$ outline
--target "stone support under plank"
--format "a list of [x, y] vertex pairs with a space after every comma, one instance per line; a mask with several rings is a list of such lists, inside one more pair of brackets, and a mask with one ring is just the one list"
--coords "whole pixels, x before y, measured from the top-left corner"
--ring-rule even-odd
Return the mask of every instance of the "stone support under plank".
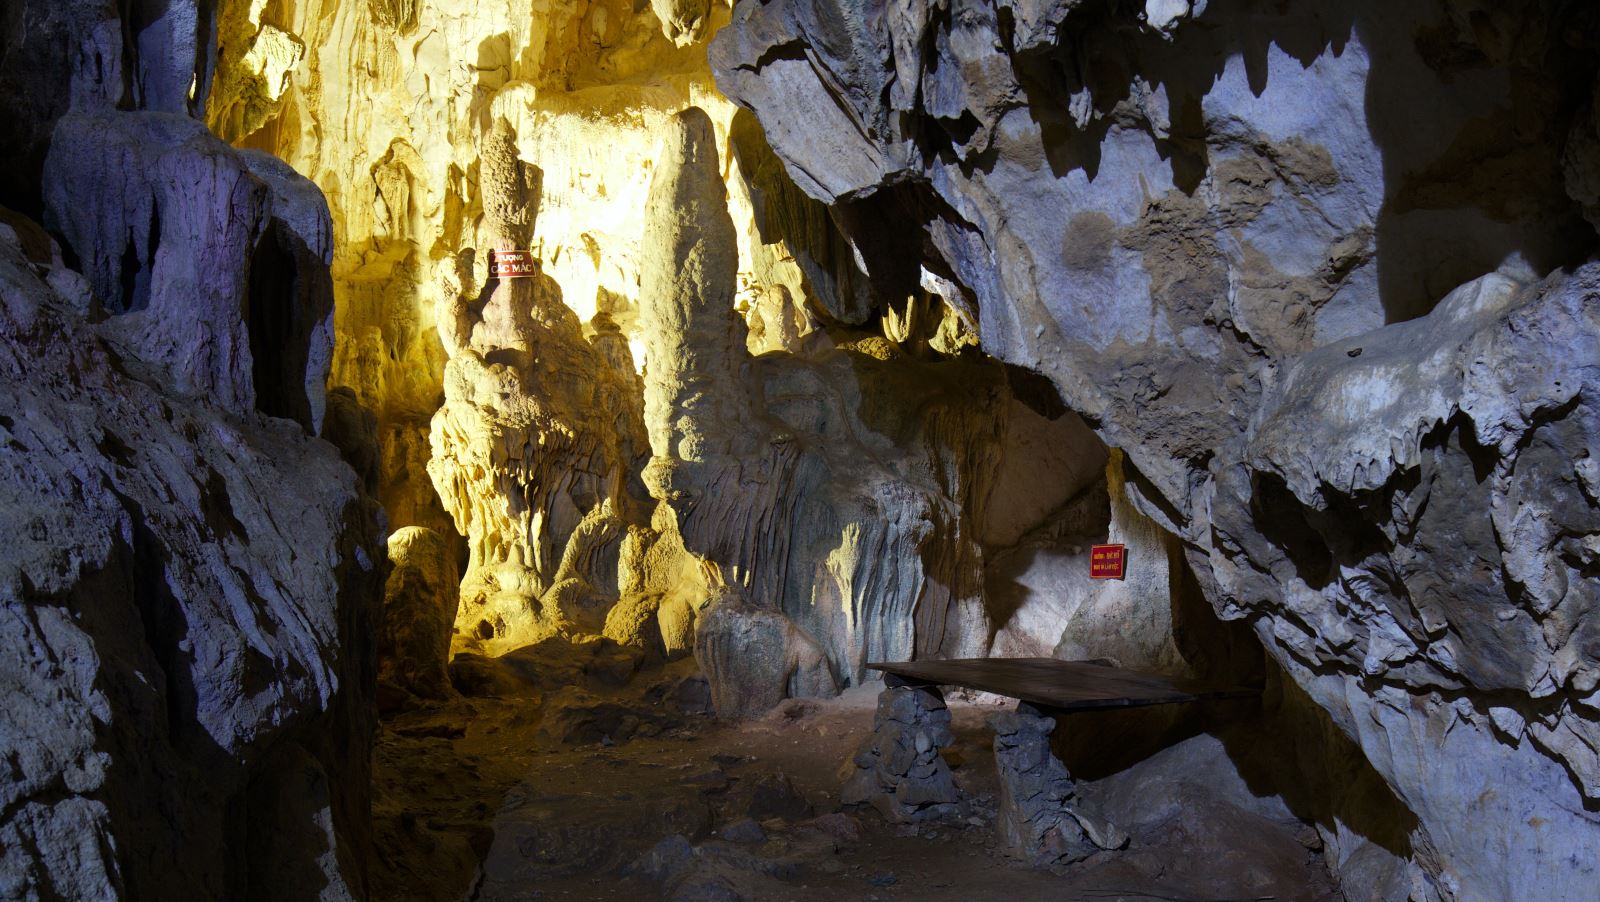
[[1084, 860], [1098, 851], [1124, 848], [1129, 840], [1125, 833], [1075, 807], [1075, 782], [1064, 765], [1051, 751], [1051, 735], [1057, 722], [1042, 709], [1021, 701], [1015, 711], [993, 713], [987, 720], [995, 733], [994, 746], [1000, 789], [996, 824], [1002, 841], [1010, 853], [1036, 867], [1059, 868]]
[[919, 823], [958, 813], [959, 792], [940, 750], [955, 740], [950, 728], [951, 716], [940, 690], [936, 685], [913, 683], [889, 674], [879, 698], [872, 734], [864, 740], [850, 763], [841, 799], [844, 805], [871, 804], [889, 821], [897, 823]]

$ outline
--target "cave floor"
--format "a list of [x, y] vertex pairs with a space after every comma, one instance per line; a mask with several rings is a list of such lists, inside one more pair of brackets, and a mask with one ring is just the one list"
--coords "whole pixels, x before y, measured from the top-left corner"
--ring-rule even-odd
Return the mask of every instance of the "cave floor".
[[[917, 829], [889, 824], [870, 808], [839, 813], [840, 768], [871, 728], [875, 691], [871, 686], [828, 701], [790, 700], [760, 720], [732, 725], [676, 710], [671, 687], [683, 685], [685, 670], [668, 668], [610, 687], [589, 680], [523, 697], [466, 698], [392, 714], [381, 723], [375, 760], [375, 845], [370, 874], [373, 899], [390, 900], [662, 899], [649, 865], [696, 846], [692, 875], [675, 881], [672, 899], [921, 899], [1331, 900], [1339, 898], [1306, 830], [1273, 846], [1277, 854], [1258, 853], [1259, 837], [1244, 831], [1230, 841], [1226, 822], [1136, 831], [1127, 851], [1100, 853], [1058, 874], [1034, 870], [1006, 857], [994, 833], [996, 778], [985, 716], [997, 709], [990, 703], [951, 701], [957, 743], [944, 752], [969, 803], [960, 820]], [[678, 833], [690, 843], [660, 843]]]

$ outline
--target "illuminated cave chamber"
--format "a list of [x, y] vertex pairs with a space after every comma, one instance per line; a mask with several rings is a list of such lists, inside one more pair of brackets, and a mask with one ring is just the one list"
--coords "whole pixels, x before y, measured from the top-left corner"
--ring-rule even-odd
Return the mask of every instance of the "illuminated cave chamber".
[[[343, 8], [227, 9], [222, 19], [222, 76], [207, 109], [219, 134], [288, 159], [324, 187], [334, 216], [338, 344], [330, 383], [375, 415], [378, 493], [392, 524], [465, 536], [454, 649], [493, 655], [553, 637], [603, 636], [673, 658], [691, 652], [697, 623], [714, 598], [726, 597], [722, 618], [762, 619], [778, 646], [752, 655], [724, 651], [727, 681], [760, 709], [805, 682], [818, 693], [861, 682], [865, 660], [1051, 650], [1091, 593], [1067, 575], [1109, 522], [1104, 448], [1045, 380], [979, 354], [970, 292], [926, 270], [890, 298], [872, 280], [824, 207], [797, 190], [751, 116], [720, 97], [705, 58], [705, 39], [730, 16], [719, 4], [697, 28], [662, 30], [655, 15], [601, 4], [535, 17], [469, 15], [423, 6], [413, 20]], [[1121, 519], [1146, 554], [1138, 576], [1165, 592], [1168, 550], [1127, 504]], [[491, 248], [531, 247], [543, 265], [538, 278], [488, 280]], [[808, 662], [812, 674], [756, 678], [737, 662], [762, 653]], [[1141, 590], [1131, 585], [1096, 593], [1085, 609], [1128, 607]], [[1028, 595], [1049, 596], [1047, 613], [1022, 609]], [[1167, 642], [1154, 633], [1125, 642]]]
[[[449, 897], [475, 886], [485, 899], [602, 875], [667, 893], [705, 881], [755, 896], [791, 887], [727, 845], [794, 845], [807, 868], [847, 853], [862, 823], [817, 810], [787, 775], [746, 771], [745, 740], [849, 758], [849, 743], [819, 726], [877, 688], [868, 660], [1046, 656], [1265, 685], [1259, 703], [1076, 716], [1053, 746], [1072, 771], [1047, 789], [1107, 815], [1096, 866], [1245, 879], [1198, 895], [1588, 899], [1600, 787], [1599, 471], [1594, 463], [1600, 201], [1600, 12], [1552, 0], [1345, 3], [726, 0], [178, 0], [113, 4], [17, 0], [0, 17], [0, 515], [14, 540], [0, 558], [0, 682], [13, 699], [0, 722], [0, 886], [30, 898]], [[995, 819], [973, 792], [929, 859], [976, 848], [963, 831]], [[618, 750], [647, 741], [664, 780], [624, 787]], [[1126, 545], [1126, 580], [1088, 580], [1090, 545]], [[539, 260], [528, 278], [491, 278], [492, 254], [515, 249]], [[605, 787], [566, 808], [540, 794], [574, 774]], [[994, 760], [974, 716], [950, 760]], [[891, 725], [915, 768], [939, 751]], [[921, 695], [906, 724], [937, 723], [942, 709]], [[1043, 749], [1039, 720], [1005, 726]]]

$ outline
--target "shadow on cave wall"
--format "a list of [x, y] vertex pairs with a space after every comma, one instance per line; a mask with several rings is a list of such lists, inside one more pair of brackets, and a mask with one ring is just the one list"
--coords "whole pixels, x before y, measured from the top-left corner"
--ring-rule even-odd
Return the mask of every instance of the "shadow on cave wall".
[[307, 373], [312, 369], [313, 332], [333, 312], [333, 285], [328, 270], [295, 232], [280, 220], [273, 220], [251, 256], [244, 314], [252, 357], [252, 379], [257, 401], [256, 406], [263, 414], [294, 420], [311, 431], [314, 427], [313, 401], [308, 395]]
[[[1321, 56], [1365, 51], [1370, 60], [1365, 98], [1366, 126], [1382, 157], [1383, 198], [1369, 255], [1376, 259], [1379, 297], [1388, 323], [1421, 317], [1452, 289], [1519, 256], [1540, 275], [1583, 261], [1596, 247], [1596, 236], [1564, 189], [1559, 156], [1574, 112], [1588, 103], [1600, 57], [1590, 49], [1600, 38], [1600, 6], [1556, 0], [1527, 0], [1464, 11], [1465, 4], [1439, 3], [1432, 22], [1416, 22], [1421, 5], [1369, 0], [1336, 4], [1292, 4], [1253, 0], [1213, 0], [1199, 20], [1181, 26], [1172, 40], [1127, 25], [1132, 14], [1125, 3], [1083, 4], [1066, 16], [1058, 46], [1014, 55], [1029, 114], [1042, 131], [1049, 166], [1057, 178], [1079, 169], [1092, 181], [1098, 178], [1103, 146], [1114, 124], [1129, 121], [1116, 107], [1133, 101], [1139, 79], [1170, 100], [1165, 135], [1145, 123], [1157, 152], [1170, 163], [1178, 190], [1193, 196], [1210, 169], [1213, 136], [1207, 130], [1203, 106], [1231, 59], [1242, 59], [1249, 89], [1259, 98], [1269, 89], [1271, 56], [1278, 52], [1307, 68]], [[967, 135], [961, 124], [940, 121], [921, 136], [926, 154], [950, 160]], [[1080, 129], [1068, 109], [1073, 94], [1086, 95], [1096, 117]], [[992, 149], [967, 160], [968, 167], [987, 171], [998, 153]], [[1008, 36], [1008, 11], [1001, 10], [1000, 33]]]
[[[91, 645], [89, 671], [94, 677], [92, 690], [115, 716], [96, 719], [96, 752], [111, 763], [102, 783], [91, 795], [103, 808], [112, 842], [90, 850], [98, 837], [82, 836], [86, 851], [104, 857], [112, 887], [132, 898], [281, 898], [322, 889], [328, 882], [309, 843], [327, 836], [314, 811], [304, 810], [305, 793], [284, 791], [300, 779], [320, 782], [320, 812], [350, 847], [336, 850], [352, 863], [364, 856], [371, 785], [367, 777], [372, 701], [360, 687], [371, 684], [374, 657], [352, 648], [339, 677], [350, 680], [315, 720], [280, 724], [279, 736], [261, 744], [266, 756], [245, 760], [221, 746], [205, 726], [202, 702], [210, 688], [196, 684], [196, 638], [187, 605], [173, 592], [174, 568], [183, 569], [156, 520], [133, 498], [112, 489], [121, 505], [125, 532], [117, 533], [104, 567], [85, 571], [68, 595], [38, 595], [24, 581], [24, 605], [65, 608]], [[207, 526], [216, 536], [247, 537], [233, 516], [225, 480], [215, 472], [199, 487]], [[371, 629], [371, 581], [344, 580], [337, 600], [341, 629]], [[146, 461], [109, 430], [100, 449], [118, 466], [138, 467]], [[277, 665], [246, 643], [242, 662], [246, 686]], [[341, 871], [360, 893], [363, 869], [345, 866]], [[355, 540], [346, 534], [345, 560], [354, 561]], [[335, 783], [326, 778], [330, 771], [350, 777]]]

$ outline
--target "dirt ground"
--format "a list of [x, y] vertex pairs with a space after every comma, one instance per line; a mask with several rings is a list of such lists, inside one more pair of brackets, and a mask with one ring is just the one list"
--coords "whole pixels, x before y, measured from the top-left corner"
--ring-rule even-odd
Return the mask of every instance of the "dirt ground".
[[692, 661], [648, 668], [624, 650], [603, 646], [524, 657], [520, 668], [483, 660], [456, 662], [457, 684], [479, 695], [393, 714], [382, 722], [375, 761], [375, 848], [370, 877], [374, 898], [385, 900], [721, 899], [806, 900], [1126, 899], [1131, 900], [1338, 899], [1309, 828], [1242, 815], [1230, 805], [1228, 818], [1154, 803], [1154, 822], [1126, 825], [1134, 838], [1126, 850], [1100, 853], [1059, 873], [1035, 870], [1005, 856], [994, 829], [997, 783], [986, 717], [997, 705], [951, 701], [957, 742], [944, 753], [967, 800], [960, 817], [919, 828], [886, 823], [872, 808], [840, 811], [841, 768], [871, 729], [877, 687], [862, 687], [833, 700], [790, 700], [758, 721], [724, 725], [705, 713], [704, 684], [692, 675]]

